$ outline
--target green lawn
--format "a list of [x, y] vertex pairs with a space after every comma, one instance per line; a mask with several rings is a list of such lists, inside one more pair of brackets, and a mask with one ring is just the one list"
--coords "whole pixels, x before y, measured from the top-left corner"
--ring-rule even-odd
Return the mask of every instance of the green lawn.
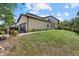
[[51, 30], [53, 31], [49, 31], [37, 33], [29, 34], [18, 38], [17, 40], [19, 41], [10, 51], [8, 55], [79, 55], [79, 34], [74, 32], [67, 31], [63, 30]]

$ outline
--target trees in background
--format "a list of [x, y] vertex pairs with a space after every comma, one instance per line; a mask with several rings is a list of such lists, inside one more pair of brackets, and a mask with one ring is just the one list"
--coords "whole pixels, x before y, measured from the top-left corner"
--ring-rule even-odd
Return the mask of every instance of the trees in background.
[[67, 21], [69, 20], [65, 20], [61, 22], [60, 23], [60, 28], [65, 30], [76, 31], [74, 32], [79, 32], [79, 13], [78, 11], [76, 17], [71, 19], [72, 20]]
[[61, 22], [60, 23], [60, 28], [63, 29], [67, 30], [68, 28], [68, 22], [69, 21], [65, 20]]

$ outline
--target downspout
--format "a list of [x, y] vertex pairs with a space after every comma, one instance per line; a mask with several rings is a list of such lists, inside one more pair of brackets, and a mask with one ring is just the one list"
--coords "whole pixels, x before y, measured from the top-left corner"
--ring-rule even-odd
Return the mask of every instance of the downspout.
[[8, 25], [7, 30], [7, 37], [9, 37], [9, 32], [10, 30]]
[[27, 28], [27, 32], [29, 30], [28, 26], [29, 28], [29, 22], [28, 24], [29, 20], [27, 16], [27, 26], [26, 24]]

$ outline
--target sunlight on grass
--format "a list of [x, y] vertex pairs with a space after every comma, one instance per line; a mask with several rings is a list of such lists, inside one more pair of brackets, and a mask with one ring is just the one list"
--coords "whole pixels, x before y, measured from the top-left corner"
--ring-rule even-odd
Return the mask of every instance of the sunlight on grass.
[[77, 33], [63, 30], [53, 30], [51, 31], [42, 32], [38, 33], [35, 33], [27, 35], [23, 35], [25, 36], [19, 38], [18, 40], [19, 40], [18, 44], [13, 47], [8, 55], [79, 55], [79, 35]]

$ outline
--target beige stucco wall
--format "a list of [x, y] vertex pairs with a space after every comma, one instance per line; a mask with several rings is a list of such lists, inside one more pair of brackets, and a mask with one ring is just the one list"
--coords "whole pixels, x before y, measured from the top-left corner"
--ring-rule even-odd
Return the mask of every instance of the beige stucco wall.
[[44, 29], [47, 29], [47, 25], [48, 23], [51, 30], [51, 27], [52, 23], [47, 22], [38, 20], [31, 18], [27, 18], [29, 19], [28, 23], [29, 21], [28, 26], [29, 31], [30, 30], [37, 29], [42, 29], [40, 30]]
[[53, 23], [53, 27], [56, 28], [58, 28], [58, 20], [54, 19], [56, 18], [49, 17], [44, 19], [47, 20], [50, 18], [52, 23]]
[[[26, 30], [27, 30], [27, 20], [28, 20], [28, 30], [33, 30], [33, 29], [36, 29], [37, 30], [40, 29], [41, 31], [42, 29], [53, 29], [54, 27], [57, 27], [53, 25], [54, 22], [55, 24], [58, 24], [58, 21], [57, 20], [53, 19], [53, 23], [45, 22], [45, 21], [41, 21], [37, 19], [31, 18], [29, 17], [28, 18], [26, 16], [21, 16], [20, 20], [19, 20], [18, 25], [22, 24], [22, 23], [26, 23]], [[47, 24], [49, 24], [49, 28], [47, 28]], [[20, 31], [19, 25], [18, 27]], [[45, 19], [48, 20], [48, 18]], [[51, 28], [51, 25], [52, 25], [52, 28]], [[58, 25], [57, 25], [58, 26]]]
[[18, 23], [18, 24], [25, 23], [27, 23], [27, 17], [23, 16], [22, 15]]
[[[26, 31], [27, 29], [27, 17], [23, 16], [21, 16], [21, 19], [20, 17], [19, 21], [17, 25], [19, 25], [23, 23], [26, 23]], [[19, 28], [19, 26], [17, 27]], [[20, 30], [21, 29], [19, 29], [19, 30]]]

